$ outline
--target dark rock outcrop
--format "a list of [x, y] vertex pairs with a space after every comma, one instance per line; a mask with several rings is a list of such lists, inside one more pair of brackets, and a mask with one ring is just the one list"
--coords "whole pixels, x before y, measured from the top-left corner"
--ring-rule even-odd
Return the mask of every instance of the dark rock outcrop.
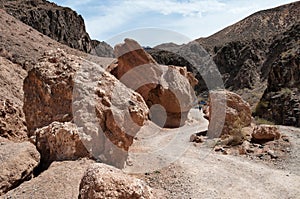
[[90, 53], [94, 55], [95, 55], [103, 57], [114, 57], [113, 49], [110, 45], [103, 41], [101, 42], [97, 40], [92, 40], [92, 49]]
[[289, 30], [283, 34], [277, 37], [271, 46], [267, 61], [265, 63], [265, 67], [263, 72], [268, 78], [268, 86], [256, 109], [255, 115], [261, 117], [279, 124], [296, 126], [300, 127], [300, 76], [299, 72], [300, 68], [300, 23], [297, 23]]
[[232, 90], [236, 90], [245, 88], [252, 89], [255, 85], [260, 83], [260, 73], [261, 67], [265, 60], [265, 53], [268, 47], [268, 43], [263, 40], [253, 40], [249, 42], [237, 41], [228, 43], [218, 49], [219, 48], [215, 47], [215, 54], [213, 59], [223, 77], [225, 88]]
[[100, 56], [107, 57], [111, 57], [112, 53], [112, 49], [109, 45], [104, 42], [92, 42], [92, 41], [89, 35], [86, 31], [85, 24], [83, 18], [70, 8], [64, 7], [59, 6], [54, 3], [49, 2], [45, 0], [13, 0], [5, 1], [1, 0], [0, 4], [7, 12], [24, 23], [32, 27], [40, 32], [61, 43], [88, 53], [92, 53]]

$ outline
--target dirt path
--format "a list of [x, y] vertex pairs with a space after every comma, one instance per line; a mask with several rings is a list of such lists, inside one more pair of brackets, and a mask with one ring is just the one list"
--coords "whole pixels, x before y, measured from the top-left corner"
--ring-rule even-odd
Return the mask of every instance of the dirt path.
[[[127, 167], [127, 171], [136, 172], [141, 168], [155, 169], [135, 174], [139, 177], [145, 179], [152, 187], [166, 190], [167, 198], [219, 198], [226, 199], [236, 198], [289, 199], [295, 199], [300, 198], [300, 178], [299, 167], [300, 163], [299, 159], [300, 129], [285, 127], [279, 127], [283, 132], [289, 136], [292, 146], [290, 158], [280, 162], [276, 166], [267, 165], [262, 162], [256, 162], [245, 157], [239, 156], [222, 155], [214, 152], [205, 144], [196, 147], [188, 142], [188, 137], [196, 131], [205, 129], [207, 123], [200, 125], [189, 125], [180, 129], [184, 131], [183, 136], [179, 136], [180, 141], [173, 141], [174, 146], [169, 150], [176, 150], [173, 153], [167, 150], [160, 154], [158, 149], [170, 141], [167, 137], [172, 130], [158, 133], [146, 142], [143, 142], [142, 135], [135, 144], [136, 150], [140, 147], [145, 148], [157, 147], [157, 158], [153, 158], [151, 154], [144, 153], [144, 157], [139, 159], [133, 159], [132, 165]], [[173, 155], [179, 158], [172, 163], [168, 164], [166, 160], [171, 161]], [[186, 149], [181, 155], [182, 148]]]

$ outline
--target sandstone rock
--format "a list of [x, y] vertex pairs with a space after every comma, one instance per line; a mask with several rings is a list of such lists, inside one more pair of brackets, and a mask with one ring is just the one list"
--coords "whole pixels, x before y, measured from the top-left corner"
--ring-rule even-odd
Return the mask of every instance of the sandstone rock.
[[[115, 46], [115, 55], [118, 59], [118, 62], [115, 68], [110, 68], [110, 72], [114, 75], [123, 83], [128, 87], [133, 89], [142, 95], [147, 104], [150, 109], [150, 116], [153, 121], [165, 121], [162, 126], [171, 128], [178, 127], [184, 124], [187, 118], [187, 115], [195, 100], [194, 92], [191, 86], [196, 84], [197, 80], [188, 72], [183, 68], [172, 66], [166, 66], [158, 65], [154, 59], [147, 53], [143, 49], [136, 41], [129, 39], [125, 39], [125, 43]], [[151, 111], [151, 107], [156, 104], [161, 107], [159, 110]]]
[[29, 181], [25, 182], [15, 189], [8, 192], [3, 198], [49, 198], [53, 199], [58, 198], [65, 199], [78, 198], [80, 181], [87, 167], [94, 161], [82, 159], [77, 161], [70, 161], [56, 162], [52, 163], [50, 167], [45, 171], [38, 176]]
[[[174, 45], [173, 43], [167, 44], [158, 45], [152, 49], [145, 49], [159, 64], [180, 66], [185, 68], [186, 66], [188, 72], [196, 78], [197, 82], [194, 82], [195, 85], [195, 90], [200, 93], [208, 90], [206, 83], [203, 78], [203, 73], [201, 74], [199, 73], [202, 67], [198, 66], [204, 66], [207, 71], [207, 65], [203, 62], [207, 61], [206, 55], [208, 55], [204, 48], [203, 48], [196, 42], [192, 42], [185, 45]], [[194, 87], [194, 85], [192, 83], [191, 85]]]
[[279, 139], [281, 135], [277, 127], [276, 126], [266, 125], [259, 125], [254, 128], [252, 135], [252, 139], [254, 139], [256, 141], [268, 141], [276, 139]]
[[234, 93], [227, 91], [214, 91], [210, 92], [209, 101], [209, 121], [210, 121], [208, 129], [208, 135], [211, 137], [217, 137], [219, 136], [224, 137], [231, 136], [239, 138], [243, 138], [244, 136], [242, 132], [242, 128], [250, 126], [252, 121], [251, 110], [249, 104], [243, 100], [240, 96]]
[[74, 61], [72, 56], [68, 57], [67, 54], [60, 50], [56, 52], [52, 51], [45, 53], [44, 57], [40, 61], [28, 74], [28, 75], [24, 81], [23, 91], [24, 89], [24, 105], [23, 109], [25, 114], [29, 136], [32, 136], [35, 130], [50, 124], [54, 121], [66, 122], [72, 120], [72, 108], [71, 110], [73, 87], [73, 79], [76, 71], [79, 67], [79, 63]]
[[5, 99], [7, 100], [0, 99], [0, 137], [4, 137], [9, 139], [18, 141], [19, 140], [23, 140], [27, 138], [27, 130], [24, 115], [22, 108], [11, 102], [11, 100]]
[[129, 176], [123, 173], [122, 171], [110, 166], [103, 164], [99, 163], [95, 163], [88, 168], [83, 177], [80, 184], [80, 192], [79, 199], [93, 199], [116, 198], [121, 198], [128, 199], [135, 198], [133, 199], [142, 198], [149, 199], [154, 197], [152, 193], [152, 189], [146, 185], [146, 183], [141, 180]]
[[64, 123], [54, 122], [49, 125], [40, 129], [37, 129], [35, 133], [36, 135], [36, 144], [37, 148], [41, 154], [41, 158], [42, 166], [45, 167], [49, 166], [50, 163], [54, 161], [73, 160], [83, 157], [90, 157], [91, 155], [87, 150], [84, 145], [84, 143], [80, 140], [85, 138], [81, 136], [77, 129], [76, 125], [69, 122]]
[[14, 141], [18, 141], [23, 140], [27, 138], [27, 130], [25, 121], [25, 117], [22, 109], [23, 103], [23, 91], [22, 89], [23, 81], [26, 76], [26, 72], [19, 66], [13, 63], [0, 55], [0, 137], [4, 137]]
[[[112, 162], [126, 159], [126, 152], [131, 144], [134, 136], [147, 120], [149, 111], [143, 99], [139, 94], [128, 88], [107, 72], [100, 66], [74, 56], [68, 55], [59, 49], [58, 51], [46, 53], [39, 63], [29, 73], [24, 83], [25, 100], [24, 101], [24, 110], [30, 135], [34, 135], [34, 130], [48, 125], [55, 121], [62, 122], [67, 122], [73, 120], [79, 128], [79, 132], [88, 137], [83, 141], [90, 140], [84, 143], [88, 150], [92, 150], [92, 154], [97, 158], [105, 154], [107, 155], [100, 160], [109, 163], [112, 158]], [[120, 150], [121, 155], [115, 155], [111, 150], [117, 151]]]
[[16, 143], [2, 139], [0, 142], [0, 195], [19, 185], [24, 181], [29, 179], [32, 177], [34, 168], [39, 164], [40, 156], [34, 145], [28, 142]]
[[[91, 137], [91, 142], [85, 144], [89, 145], [88, 149], [92, 148], [94, 156], [101, 159], [102, 161], [120, 168], [124, 166], [125, 161], [127, 157], [127, 152], [129, 147], [132, 143], [135, 135], [148, 119], [149, 110], [142, 97], [137, 93], [131, 90], [121, 83], [113, 76], [106, 72], [104, 72], [102, 68], [93, 68], [96, 70], [91, 72], [91, 67], [88, 67], [77, 72], [76, 85], [74, 89], [73, 111], [75, 112], [74, 121], [83, 132]], [[99, 74], [94, 77], [94, 73]]]

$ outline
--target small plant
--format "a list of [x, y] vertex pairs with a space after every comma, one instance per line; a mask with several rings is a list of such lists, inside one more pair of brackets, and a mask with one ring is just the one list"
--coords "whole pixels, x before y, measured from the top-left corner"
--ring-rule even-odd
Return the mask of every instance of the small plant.
[[256, 124], [260, 125], [260, 124], [275, 125], [275, 123], [266, 119], [258, 117], [255, 117], [255, 120]]
[[261, 113], [262, 113], [268, 108], [269, 104], [269, 102], [267, 101], [260, 101], [257, 105], [255, 109], [253, 114], [256, 115], [261, 115]]

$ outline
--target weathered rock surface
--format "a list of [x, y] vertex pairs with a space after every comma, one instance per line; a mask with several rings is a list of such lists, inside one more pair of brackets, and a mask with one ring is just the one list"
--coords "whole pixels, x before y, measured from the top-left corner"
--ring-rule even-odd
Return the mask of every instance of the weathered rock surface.
[[54, 199], [58, 198], [65, 199], [78, 198], [80, 181], [82, 178], [85, 171], [89, 165], [94, 161], [82, 159], [77, 161], [70, 161], [56, 162], [52, 163], [50, 167], [45, 171], [38, 176], [29, 181], [25, 182], [20, 186], [4, 195], [4, 198], [45, 198]]
[[299, 73], [300, 65], [300, 23], [298, 23], [276, 39], [270, 47], [269, 58], [265, 63], [266, 67], [264, 72], [268, 80], [268, 85], [255, 111], [255, 115], [266, 119], [275, 122], [276, 124], [289, 125], [300, 127], [300, 77]]
[[28, 142], [16, 143], [0, 138], [0, 195], [14, 188], [26, 180], [30, 179], [32, 177], [34, 168], [39, 164], [40, 156], [34, 145]]
[[135, 135], [148, 119], [149, 110], [141, 95], [128, 88], [120, 82], [113, 76], [97, 66], [88, 65], [88, 67], [83, 67], [77, 74], [75, 82], [73, 106], [74, 116], [74, 121], [83, 132], [91, 137], [91, 142], [85, 144], [88, 145], [88, 149], [92, 148], [93, 154], [95, 157], [99, 158], [104, 162], [108, 163], [120, 168], [123, 167], [127, 157], [127, 152], [129, 147], [132, 143]]
[[95, 163], [88, 168], [83, 177], [80, 184], [80, 192], [79, 199], [93, 199], [116, 198], [133, 199], [146, 198], [144, 199], [154, 198], [151, 188], [147, 186], [145, 182], [136, 178], [128, 176], [120, 170], [110, 166], [103, 164], [99, 163]]
[[4, 137], [14, 141], [24, 140], [27, 136], [27, 130], [25, 121], [25, 117], [22, 109], [23, 103], [23, 88], [22, 90], [23, 81], [26, 76], [26, 72], [19, 66], [15, 64], [8, 60], [10, 57], [9, 53], [3, 48], [0, 52], [0, 137]]
[[281, 135], [277, 127], [276, 126], [266, 125], [259, 125], [254, 128], [252, 135], [252, 139], [258, 141], [264, 141], [277, 140], [279, 139]]
[[242, 128], [246, 127], [251, 125], [252, 118], [251, 114], [251, 110], [249, 104], [243, 100], [240, 96], [232, 92], [226, 91], [220, 90], [222, 91], [214, 91], [210, 92], [209, 101], [209, 121], [210, 121], [208, 129], [208, 135], [214, 135], [213, 137], [219, 136], [223, 137], [230, 136], [239, 139], [243, 140]]
[[40, 129], [37, 129], [35, 133], [36, 137], [36, 146], [41, 155], [41, 162], [43, 167], [49, 166], [51, 162], [56, 161], [71, 160], [75, 160], [84, 157], [91, 157], [91, 154], [87, 150], [84, 145], [81, 139], [84, 139], [84, 136], [80, 136], [80, 134], [77, 129], [76, 125], [69, 122], [64, 123], [54, 122], [49, 125]]
[[11, 100], [6, 99], [0, 99], [0, 137], [8, 138], [8, 139], [17, 141], [26, 139], [27, 137], [27, 130], [23, 111], [22, 111], [21, 107], [11, 102]]
[[30, 137], [36, 129], [46, 126], [54, 121], [64, 122], [72, 120], [72, 108], [71, 110], [73, 87], [73, 79], [76, 71], [79, 67], [79, 63], [74, 61], [74, 58], [67, 56], [63, 51], [53, 52], [46, 53], [44, 57], [40, 61], [28, 74], [24, 82], [23, 91], [24, 89], [24, 112]]
[[125, 161], [127, 155], [116, 156], [109, 152], [113, 148], [126, 152], [132, 143], [135, 134], [148, 118], [148, 109], [142, 97], [137, 93], [129, 89], [115, 78], [98, 65], [89, 62], [81, 59], [75, 56], [68, 55], [61, 51], [47, 53], [36, 66], [29, 72], [24, 84], [25, 99], [24, 102], [24, 110], [30, 135], [34, 135], [34, 130], [48, 125], [55, 121], [62, 122], [67, 122], [73, 120], [80, 129], [80, 133], [91, 136], [91, 143], [88, 144], [88, 150], [94, 147], [93, 155], [98, 158], [104, 153], [110, 157], [99, 158], [108, 163], [111, 157], [114, 161]]
[[236, 41], [228, 43], [224, 45], [219, 49], [215, 48], [215, 54], [213, 59], [222, 75], [224, 83], [225, 88], [232, 90], [244, 89], [245, 88], [252, 89], [260, 83], [261, 79], [261, 74], [260, 69], [265, 60], [266, 54], [265, 52], [268, 47], [268, 43], [265, 41], [257, 40], [253, 40], [249, 42]]
[[111, 47], [107, 43], [103, 42], [93, 42], [90, 37], [86, 30], [83, 18], [70, 8], [58, 6], [57, 4], [49, 2], [45, 0], [16, 0], [4, 1], [0, 1], [0, 6], [10, 14], [24, 23], [32, 27], [40, 32], [61, 43], [88, 53], [92, 53], [99, 56], [106, 57], [112, 57], [113, 51]]
[[[142, 95], [147, 104], [150, 109], [150, 113], [151, 120], [160, 125], [173, 128], [178, 127], [184, 124], [187, 118], [187, 114], [195, 101], [193, 89], [190, 84], [195, 85], [197, 81], [186, 69], [173, 66], [166, 66], [158, 65], [154, 59], [147, 53], [143, 49], [136, 41], [129, 39], [125, 39], [125, 43], [115, 46], [115, 54], [118, 59], [118, 62], [115, 68], [110, 68], [110, 72], [118, 78], [123, 83], [130, 88], [135, 90]], [[150, 108], [154, 105], [159, 105], [154, 109]]]

